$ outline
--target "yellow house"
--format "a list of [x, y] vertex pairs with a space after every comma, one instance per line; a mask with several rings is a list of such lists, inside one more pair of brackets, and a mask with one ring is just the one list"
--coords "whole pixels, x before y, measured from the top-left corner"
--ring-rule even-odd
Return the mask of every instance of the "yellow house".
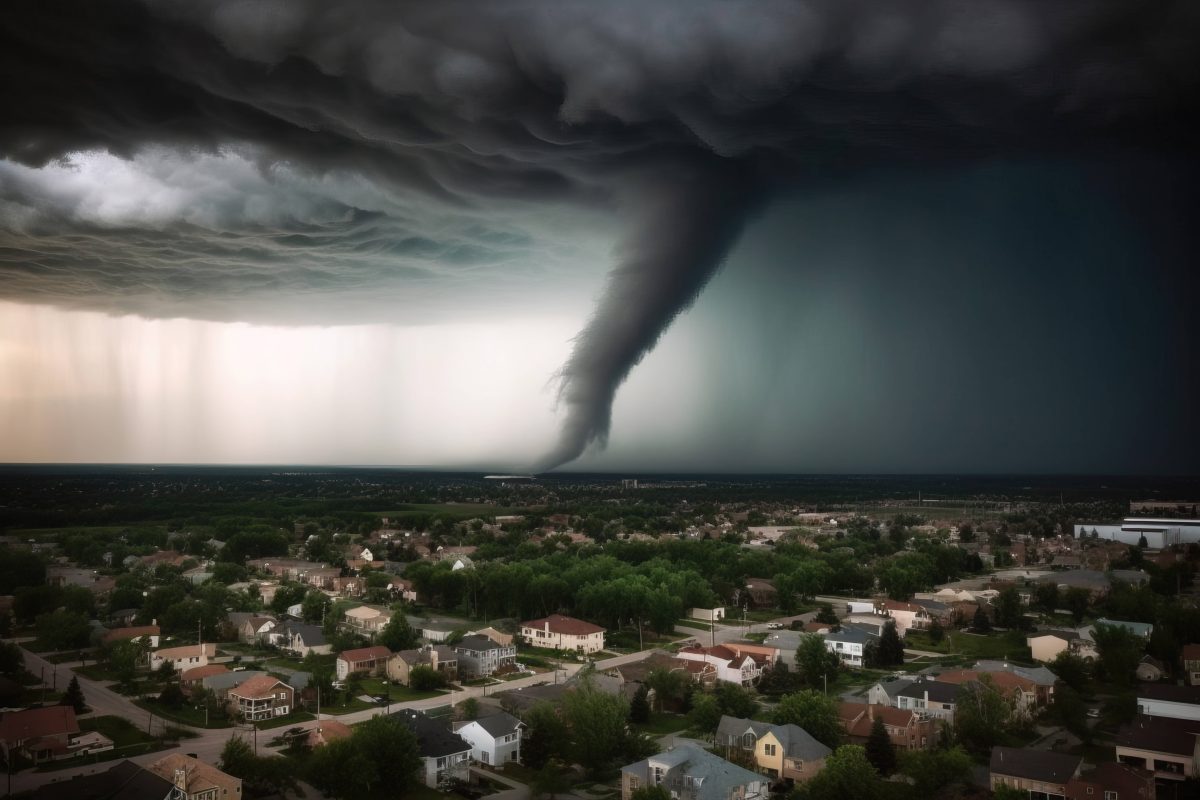
[[716, 744], [725, 747], [726, 757], [752, 762], [757, 770], [773, 778], [786, 780], [792, 783], [804, 782], [821, 770], [831, 750], [811, 736], [808, 732], [796, 725], [776, 725], [738, 717], [722, 716], [716, 735]]

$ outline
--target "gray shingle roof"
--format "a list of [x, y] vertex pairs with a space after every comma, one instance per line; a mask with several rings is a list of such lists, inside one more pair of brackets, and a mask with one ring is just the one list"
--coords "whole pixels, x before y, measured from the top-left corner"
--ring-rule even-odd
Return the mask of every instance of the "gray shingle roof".
[[516, 732], [521, 722], [514, 716], [504, 711], [487, 716], [478, 718], [475, 722], [481, 726], [488, 734], [495, 738]]
[[672, 776], [690, 776], [699, 783], [690, 796], [695, 800], [726, 800], [735, 788], [748, 784], [765, 782], [764, 777], [734, 764], [692, 744], [682, 744], [671, 750], [665, 751], [640, 762], [624, 767], [622, 771], [636, 775], [645, 780], [649, 772], [649, 763], [660, 764], [667, 768]]
[[1048, 751], [997, 746], [992, 749], [990, 767], [991, 773], [1056, 784], [1064, 784], [1071, 778], [1082, 763], [1082, 757]]

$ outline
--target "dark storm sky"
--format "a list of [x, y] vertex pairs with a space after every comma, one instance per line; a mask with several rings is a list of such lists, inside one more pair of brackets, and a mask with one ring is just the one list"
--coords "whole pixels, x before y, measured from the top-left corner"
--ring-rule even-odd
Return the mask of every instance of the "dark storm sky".
[[[555, 3], [15, 2], [0, 22], [0, 82], [10, 106], [0, 126], [0, 293], [10, 323], [0, 328], [4, 457], [35, 460], [279, 460], [453, 463], [502, 460], [543, 470], [577, 460], [580, 468], [889, 471], [1196, 471], [1196, 155], [1199, 13], [1192, 3], [923, 2], [900, 8], [864, 2]], [[286, 385], [309, 386], [333, 375], [378, 383], [369, 408], [347, 407], [337, 394], [308, 406]], [[491, 364], [490, 393], [475, 411], [450, 377], [429, 377], [430, 364], [471, 369], [472, 357]], [[244, 432], [270, 426], [266, 407], [230, 422], [235, 383], [245, 394], [284, 393], [288, 411], [253, 441]], [[325, 355], [305, 361], [255, 392], [256, 365], [315, 348]], [[526, 388], [537, 371], [557, 381], [557, 421]], [[73, 316], [90, 311], [210, 322], [160, 324]], [[462, 340], [509, 342], [503, 367]], [[278, 426], [331, 431], [305, 448]], [[356, 348], [347, 329], [302, 326], [378, 324]], [[247, 333], [241, 322], [294, 326], [296, 333]], [[65, 333], [51, 347], [28, 320]], [[164, 353], [207, 370], [169, 371]], [[61, 324], [35, 307], [65, 308]], [[524, 444], [491, 434], [507, 425]]]

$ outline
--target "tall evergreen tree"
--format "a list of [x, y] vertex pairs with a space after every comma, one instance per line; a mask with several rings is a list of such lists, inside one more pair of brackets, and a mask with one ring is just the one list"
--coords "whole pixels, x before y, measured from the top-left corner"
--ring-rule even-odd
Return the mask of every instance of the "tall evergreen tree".
[[896, 753], [892, 742], [886, 731], [882, 717], [875, 717], [866, 745], [866, 757], [881, 775], [887, 776], [895, 771], [897, 759]]
[[630, 722], [635, 723], [644, 723], [648, 721], [650, 716], [650, 705], [648, 699], [648, 691], [644, 685], [640, 686], [630, 702], [629, 715]]
[[76, 714], [82, 714], [86, 709], [86, 702], [80, 686], [77, 677], [73, 676], [60, 702], [61, 705], [72, 707]]
[[981, 606], [977, 607], [972, 623], [972, 629], [977, 632], [985, 633], [991, 631], [991, 622]]
[[900, 638], [894, 621], [890, 619], [885, 624], [877, 646], [876, 655], [878, 665], [883, 667], [894, 666], [902, 664], [904, 659], [904, 645]]

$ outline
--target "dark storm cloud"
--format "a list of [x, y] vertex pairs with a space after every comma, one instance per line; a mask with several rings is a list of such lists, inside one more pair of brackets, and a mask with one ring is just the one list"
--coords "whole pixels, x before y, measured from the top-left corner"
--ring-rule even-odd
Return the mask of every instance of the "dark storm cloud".
[[[155, 217], [153, 208], [88, 216], [19, 187], [4, 194], [3, 288], [11, 297], [56, 301], [82, 296], [100, 307], [119, 307], [132, 285], [144, 289], [145, 313], [174, 313], [197, 297], [331, 291], [442, 272], [439, 262], [456, 260], [507, 270], [539, 244], [532, 240], [505, 254], [504, 240], [532, 235], [513, 221], [560, 202], [615, 209], [628, 223], [606, 291], [561, 374], [568, 417], [561, 442], [542, 467], [569, 460], [607, 433], [614, 390], [720, 265], [747, 216], [775, 188], [817, 174], [896, 161], [965, 159], [1001, 152], [1098, 150], [1119, 146], [1182, 150], [1191, 146], [1200, 77], [1195, 3], [924, 2], [903, 6], [862, 2], [535, 3], [255, 2], [37, 2], [10, 3], [0, 21], [0, 74], [7, 102], [0, 156], [37, 168], [74, 151], [100, 149], [137, 160], [151, 146], [199, 154], [234, 147], [266, 173], [283, 163], [307, 182], [313, 203], [277, 213], [270, 227], [224, 195], [202, 219]], [[367, 223], [352, 191], [327, 204], [328, 182], [343, 182], [364, 177], [376, 193]], [[445, 220], [473, 219], [468, 240]], [[264, 204], [274, 212], [284, 198], [266, 192]]]

